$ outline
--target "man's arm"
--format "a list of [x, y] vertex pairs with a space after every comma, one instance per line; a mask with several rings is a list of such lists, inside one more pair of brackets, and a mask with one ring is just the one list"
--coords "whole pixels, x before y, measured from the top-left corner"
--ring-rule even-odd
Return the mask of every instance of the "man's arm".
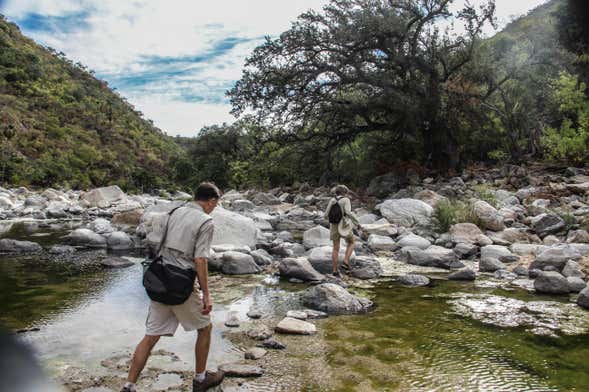
[[195, 259], [196, 271], [198, 282], [201, 290], [203, 294], [203, 309], [202, 314], [208, 314], [212, 309], [212, 302], [210, 296], [208, 285], [208, 263], [206, 258], [202, 257], [196, 257]]
[[208, 284], [208, 263], [207, 258], [210, 257], [210, 251], [214, 230], [214, 226], [212, 220], [205, 223], [200, 229], [195, 246], [194, 256], [195, 268], [199, 285], [203, 295], [203, 314], [208, 314], [212, 309], [212, 304]]

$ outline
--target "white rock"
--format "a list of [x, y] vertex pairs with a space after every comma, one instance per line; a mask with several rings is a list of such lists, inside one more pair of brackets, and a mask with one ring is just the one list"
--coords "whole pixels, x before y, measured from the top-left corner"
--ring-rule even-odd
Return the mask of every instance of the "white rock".
[[414, 247], [422, 249], [428, 249], [431, 245], [430, 241], [420, 236], [411, 233], [404, 236], [398, 241], [398, 245], [402, 247]]
[[388, 236], [384, 236], [372, 234], [368, 237], [367, 244], [372, 250], [379, 250], [392, 251], [398, 247], [394, 240]]
[[303, 245], [308, 249], [318, 247], [331, 245], [330, 234], [330, 230], [322, 226], [317, 226], [305, 231], [303, 234]]
[[384, 217], [390, 222], [406, 227], [419, 226], [426, 226], [430, 225], [433, 212], [433, 208], [428, 204], [420, 200], [414, 199], [393, 199], [391, 200], [387, 200], [376, 206]]
[[279, 322], [275, 329], [276, 332], [288, 334], [310, 335], [316, 333], [316, 328], [314, 324], [305, 321], [290, 317], [286, 317]]
[[213, 218], [215, 225], [213, 244], [247, 245], [253, 248], [255, 246], [258, 232], [256, 225], [252, 219], [236, 213], [227, 210], [220, 207], [218, 207], [210, 214]]
[[123, 203], [127, 201], [127, 198], [125, 194], [117, 185], [113, 186], [105, 187], [94, 189], [86, 193], [82, 194], [81, 199], [87, 201], [89, 205], [93, 207], [106, 208], [114, 204]]

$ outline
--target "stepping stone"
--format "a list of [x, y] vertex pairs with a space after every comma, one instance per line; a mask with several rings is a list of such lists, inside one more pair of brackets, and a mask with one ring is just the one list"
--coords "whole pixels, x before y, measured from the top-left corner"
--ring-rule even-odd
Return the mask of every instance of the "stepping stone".
[[247, 331], [246, 334], [248, 337], [257, 340], [265, 340], [269, 338], [273, 335], [273, 333], [268, 327], [264, 325], [260, 325], [253, 328]]
[[281, 350], [286, 348], [286, 345], [277, 341], [273, 339], [268, 339], [263, 342], [257, 345], [257, 347], [261, 347], [271, 349], [277, 350]]
[[256, 360], [262, 358], [268, 352], [264, 349], [259, 347], [252, 347], [245, 352], [245, 359], [249, 359]]
[[227, 364], [223, 364], [219, 366], [219, 370], [223, 371], [227, 377], [258, 377], [264, 375], [264, 369], [258, 366], [254, 365], [234, 363]]
[[238, 318], [238, 314], [236, 311], [232, 311], [227, 314], [227, 318], [224, 324], [227, 327], [235, 328], [240, 326], [240, 323]]
[[276, 332], [287, 334], [310, 335], [316, 333], [316, 329], [315, 325], [308, 322], [297, 319], [290, 317], [285, 317], [275, 328]]
[[260, 310], [256, 309], [251, 309], [247, 312], [247, 316], [250, 318], [254, 319], [258, 319], [262, 317], [262, 313]]
[[289, 317], [301, 320], [305, 320], [308, 318], [308, 314], [304, 311], [300, 311], [292, 310], [287, 312], [286, 317]]

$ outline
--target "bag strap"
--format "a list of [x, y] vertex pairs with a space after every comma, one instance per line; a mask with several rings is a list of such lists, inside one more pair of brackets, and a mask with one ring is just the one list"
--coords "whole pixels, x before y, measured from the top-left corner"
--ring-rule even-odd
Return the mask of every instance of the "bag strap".
[[186, 202], [174, 208], [168, 213], [168, 217], [165, 230], [161, 240], [156, 255], [159, 256], [163, 247], [163, 245], [167, 237], [167, 235], [169, 224], [170, 219], [172, 215], [175, 211], [181, 207], [185, 206]]

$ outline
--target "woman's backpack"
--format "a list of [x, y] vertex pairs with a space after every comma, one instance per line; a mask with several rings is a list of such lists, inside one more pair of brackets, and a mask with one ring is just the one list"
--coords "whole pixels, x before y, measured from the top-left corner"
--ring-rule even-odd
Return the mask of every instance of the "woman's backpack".
[[330, 209], [328, 213], [328, 218], [330, 223], [333, 224], [339, 224], [343, 217], [343, 211], [339, 203], [340, 198], [336, 198], [336, 203], [333, 204]]

